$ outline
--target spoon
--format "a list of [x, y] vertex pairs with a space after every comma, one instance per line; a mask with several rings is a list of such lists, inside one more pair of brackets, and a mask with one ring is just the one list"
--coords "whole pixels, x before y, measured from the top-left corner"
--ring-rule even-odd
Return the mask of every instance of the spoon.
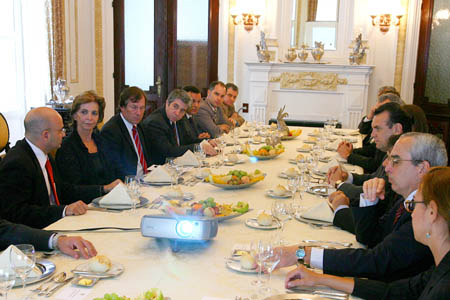
[[[66, 278], [66, 272], [62, 272], [60, 273], [54, 277], [52, 281], [56, 284], [52, 285], [54, 286], [63, 282]], [[50, 285], [47, 286], [47, 287], [39, 292], [38, 296], [42, 296], [46, 294], [48, 291], [50, 287]]]

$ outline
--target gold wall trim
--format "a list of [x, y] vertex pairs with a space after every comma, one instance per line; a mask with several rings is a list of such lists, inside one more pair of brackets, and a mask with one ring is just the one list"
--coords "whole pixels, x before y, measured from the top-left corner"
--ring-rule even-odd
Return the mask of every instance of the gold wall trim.
[[400, 92], [401, 92], [403, 68], [404, 60], [405, 44], [406, 38], [407, 22], [408, 16], [409, 0], [401, 0], [401, 4], [405, 9], [405, 15], [402, 17], [401, 22], [399, 27], [397, 44], [396, 57], [396, 61], [394, 77], [394, 87]]
[[235, 46], [235, 26], [231, 19], [230, 12], [231, 7], [234, 7], [236, 3], [236, 0], [229, 0], [229, 9], [227, 13], [228, 25], [228, 47], [227, 68], [227, 82], [234, 82], [234, 66]]
[[103, 43], [102, 38], [103, 30], [102, 23], [103, 25], [102, 10], [102, 0], [95, 0], [95, 20], [94, 18], [95, 26], [95, 64], [96, 68], [95, 75], [96, 90], [98, 95], [103, 96]]
[[337, 73], [321, 72], [283, 72], [278, 78], [277, 76], [270, 78], [270, 82], [275, 82], [280, 81], [280, 89], [293, 89], [310, 90], [333, 91], [337, 91], [337, 85], [344, 85], [348, 84], [347, 79], [343, 78], [339, 78]]
[[[79, 51], [78, 28], [78, 0], [73, 0], [73, 16], [74, 24], [72, 29], [71, 27], [71, 23], [69, 20], [69, 58], [70, 64], [71, 69], [75, 67], [75, 78], [72, 78], [72, 74], [70, 74], [70, 83], [79, 83]], [[72, 55], [75, 55], [74, 60], [75, 58], [75, 63], [76, 64], [72, 65]], [[70, 35], [73, 31], [74, 35], [74, 40], [70, 39]], [[69, 16], [71, 15], [70, 11], [72, 10], [72, 5], [69, 4]], [[75, 50], [74, 54], [71, 52], [74, 46]]]

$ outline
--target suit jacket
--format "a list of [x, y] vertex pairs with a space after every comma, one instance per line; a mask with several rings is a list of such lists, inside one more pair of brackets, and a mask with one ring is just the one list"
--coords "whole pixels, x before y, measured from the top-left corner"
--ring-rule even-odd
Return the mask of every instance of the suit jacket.
[[48, 243], [51, 236], [53, 232], [33, 228], [23, 225], [10, 223], [6, 220], [0, 219], [0, 250], [6, 249], [9, 245], [14, 244], [32, 244], [38, 250], [49, 250]]
[[87, 148], [82, 141], [75, 127], [71, 134], [63, 140], [61, 147], [57, 151], [55, 160], [64, 181], [75, 184], [92, 185], [98, 185], [99, 187], [110, 183], [119, 177], [119, 173], [115, 165], [107, 160], [105, 152], [105, 145], [103, 140], [97, 131], [92, 132], [92, 137], [97, 147], [97, 154], [99, 159], [100, 165], [98, 170], [92, 163], [89, 152]]
[[215, 111], [213, 109], [206, 98], [201, 104], [198, 113], [194, 116], [194, 120], [197, 122], [198, 128], [201, 132], [208, 132], [213, 139], [221, 135], [223, 132], [218, 125], [224, 124], [228, 124], [224, 114], [221, 107], [217, 107]]
[[[375, 144], [370, 144], [361, 148], [354, 149], [347, 159], [348, 163], [359, 166], [363, 168], [365, 173], [370, 173], [375, 172], [377, 168], [381, 165], [385, 157], [386, 153], [375, 148]], [[370, 151], [365, 151], [364, 147], [365, 147]], [[373, 147], [375, 151], [371, 153]], [[362, 154], [365, 152], [368, 154], [366, 155]], [[360, 149], [363, 151], [356, 151]]]
[[[371, 220], [374, 218], [373, 207], [362, 208], [358, 211], [360, 214], [354, 212], [355, 226], [357, 230], [356, 235], [360, 236], [359, 240], [367, 243], [375, 247], [368, 249], [324, 249], [323, 268], [324, 273], [342, 276], [366, 277], [370, 279], [375, 279], [389, 282], [403, 278], [414, 276], [428, 269], [433, 264], [433, 258], [430, 249], [415, 240], [412, 228], [411, 216], [408, 212], [404, 211], [396, 223], [394, 223], [395, 216], [398, 206], [404, 204], [400, 199], [396, 204], [384, 217], [380, 224]], [[365, 222], [370, 225], [361, 224]]]
[[[105, 145], [105, 152], [107, 160], [113, 163], [117, 168], [117, 172], [118, 178], [124, 180], [125, 176], [130, 175], [136, 175], [137, 171], [138, 156], [135, 147], [128, 130], [119, 113], [112, 117], [102, 128], [100, 133]], [[149, 167], [152, 164], [150, 156], [150, 148], [148, 148], [148, 140], [152, 137], [145, 134], [140, 124], [138, 124], [137, 129], [146, 162]]]
[[185, 115], [182, 119], [177, 122], [178, 127], [177, 127], [180, 131], [180, 141], [181, 145], [187, 145], [192, 144], [199, 143], [205, 139], [199, 139], [198, 137], [200, 133], [199, 132], [197, 125], [197, 124], [192, 115], [189, 119]]
[[157, 137], [148, 141], [152, 150], [151, 157], [152, 162], [156, 164], [164, 164], [166, 157], [177, 157], [183, 155], [188, 150], [193, 151], [195, 144], [182, 145], [182, 138], [181, 138], [183, 131], [177, 123], [177, 128], [180, 139], [180, 146], [178, 146], [174, 131], [166, 114], [165, 106], [159, 108], [148, 116], [143, 122], [143, 128], [146, 134]]
[[363, 147], [370, 144], [371, 135], [372, 131], [372, 125], [371, 127], [372, 121], [364, 122], [365, 116], [364, 116], [361, 121], [358, 127], [360, 133], [366, 135], [362, 142]]
[[[222, 109], [227, 119], [231, 117], [234, 113], [236, 113], [234, 105], [230, 106], [224, 103], [223, 102]], [[233, 118], [237, 123], [237, 126], [241, 126], [245, 121], [245, 119], [241, 116], [238, 113], [237, 116]]]
[[16, 223], [24, 224], [36, 228], [43, 228], [63, 217], [64, 204], [69, 204], [78, 200], [82, 200], [88, 203], [94, 198], [100, 196], [101, 192], [98, 186], [83, 186], [66, 183], [60, 180], [58, 169], [50, 156], [49, 157], [52, 167], [60, 206], [50, 205], [47, 187], [45, 181], [40, 165], [33, 151], [25, 139], [16, 142], [18, 143], [11, 149], [0, 163], [0, 194], [2, 198], [0, 200], [0, 217]]
[[413, 277], [393, 282], [389, 284], [382, 282], [360, 279], [355, 278], [355, 286], [352, 295], [366, 299], [420, 299], [448, 299], [450, 292], [450, 251], [446, 255], [442, 260], [437, 267], [433, 266], [427, 271]]

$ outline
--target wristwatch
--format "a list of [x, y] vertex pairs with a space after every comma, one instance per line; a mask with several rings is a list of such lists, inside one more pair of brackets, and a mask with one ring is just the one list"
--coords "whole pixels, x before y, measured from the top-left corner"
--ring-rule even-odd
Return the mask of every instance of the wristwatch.
[[297, 250], [296, 249], [296, 254], [295, 254], [297, 258], [298, 263], [303, 264], [305, 264], [304, 259], [305, 255], [306, 257], [305, 247], [303, 246], [299, 246]]
[[343, 181], [341, 180], [337, 180], [335, 183], [335, 187], [336, 189], [340, 186], [339, 185], [343, 183]]

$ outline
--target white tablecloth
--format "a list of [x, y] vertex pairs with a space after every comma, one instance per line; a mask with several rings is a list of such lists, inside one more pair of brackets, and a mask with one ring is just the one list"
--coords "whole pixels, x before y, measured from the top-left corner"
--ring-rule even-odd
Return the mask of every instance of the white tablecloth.
[[[282, 141], [287, 150], [276, 159], [252, 163], [248, 161], [244, 164], [212, 171], [219, 174], [231, 169], [253, 170], [257, 168], [268, 174], [264, 180], [249, 188], [240, 190], [223, 190], [206, 183], [199, 183], [192, 187], [182, 186], [183, 191], [194, 193], [196, 201], [212, 196], [218, 203], [235, 203], [240, 200], [248, 202], [252, 210], [242, 216], [220, 223], [217, 236], [205, 245], [192, 247], [176, 253], [172, 252], [167, 241], [157, 240], [140, 236], [140, 232], [94, 232], [77, 234], [93, 242], [99, 253], [107, 256], [114, 262], [119, 262], [125, 266], [125, 272], [116, 278], [99, 280], [86, 299], [91, 299], [112, 292], [133, 297], [153, 287], [161, 289], [165, 295], [173, 299], [201, 299], [205, 296], [233, 299], [237, 296], [250, 297], [256, 290], [250, 283], [257, 275], [239, 273], [229, 270], [225, 265], [225, 258], [229, 256], [233, 245], [250, 243], [259, 239], [269, 239], [275, 232], [249, 228], [244, 223], [247, 218], [254, 217], [260, 209], [270, 211], [273, 199], [265, 195], [266, 191], [278, 184], [287, 184], [286, 180], [278, 177], [279, 172], [294, 165], [288, 163], [288, 159], [297, 157], [296, 148], [302, 145], [302, 141], [312, 129], [303, 128], [303, 134], [294, 140]], [[112, 213], [89, 211], [83, 216], [66, 217], [51, 225], [46, 229], [53, 230], [69, 230], [92, 227], [112, 226], [117, 227], [139, 227], [142, 215], [160, 213], [160, 211], [141, 207], [134, 216], [130, 212]], [[291, 220], [286, 223], [283, 237], [287, 243], [294, 244], [304, 239], [331, 240], [354, 243], [358, 247], [354, 235], [333, 227], [314, 229], [310, 225]], [[77, 260], [60, 254], [50, 259], [56, 264], [57, 272], [64, 271], [68, 272], [85, 261], [83, 259]], [[286, 268], [273, 272], [271, 286], [284, 293], [284, 280], [286, 273], [293, 268]], [[151, 200], [168, 189], [168, 187], [144, 187], [144, 196]], [[324, 199], [304, 193], [304, 205], [308, 207], [316, 204]], [[14, 289], [11, 293], [11, 299], [23, 295], [21, 289]]]

